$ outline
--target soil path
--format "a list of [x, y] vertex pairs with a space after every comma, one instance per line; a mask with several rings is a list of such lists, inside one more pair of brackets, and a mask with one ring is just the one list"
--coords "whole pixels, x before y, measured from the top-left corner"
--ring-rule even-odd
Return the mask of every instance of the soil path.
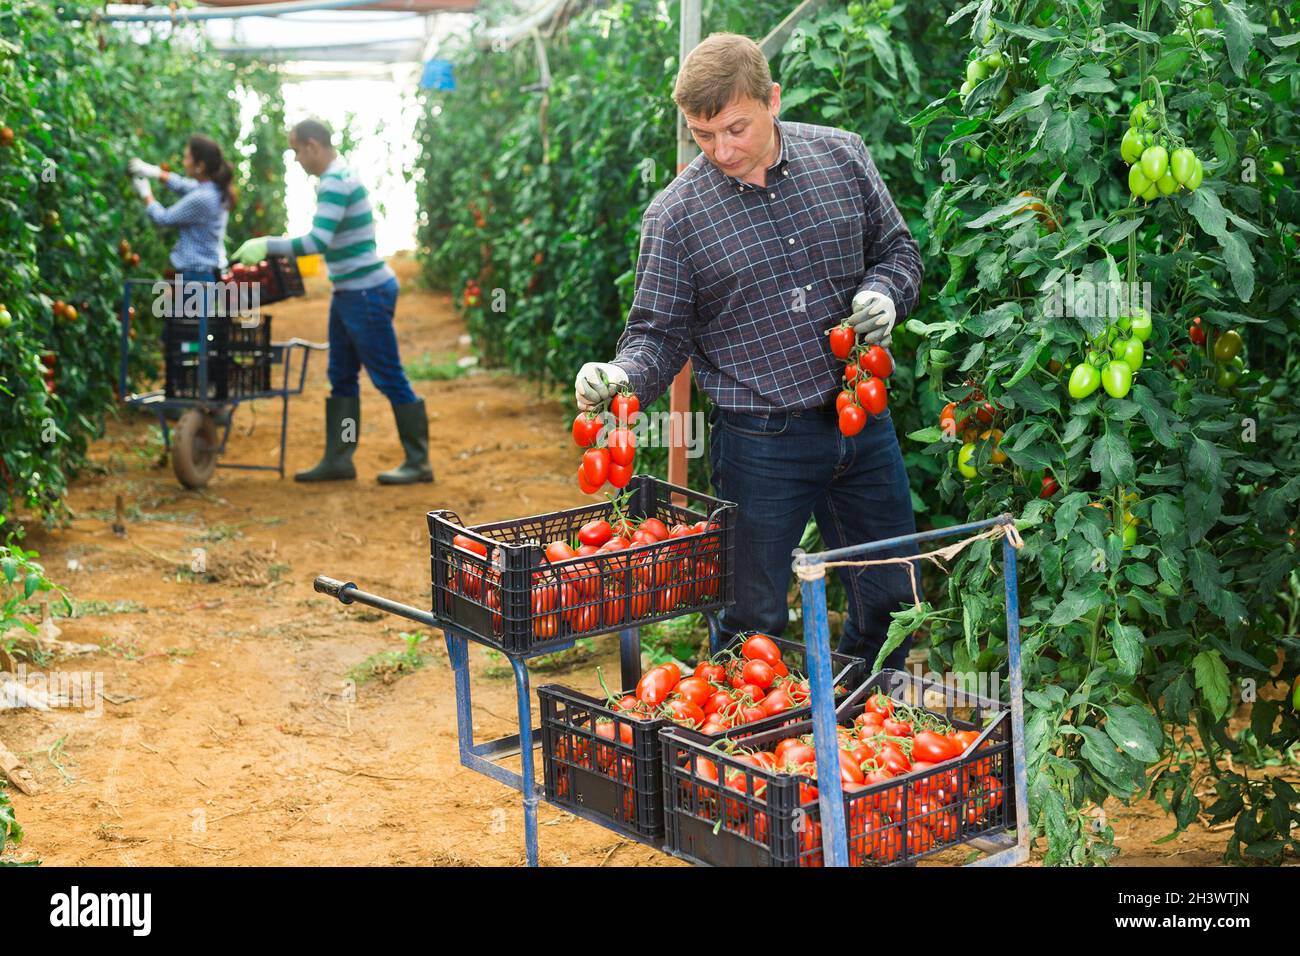
[[[381, 488], [373, 476], [402, 457], [386, 400], [365, 380], [357, 481], [308, 488], [270, 473], [222, 470], [204, 492], [186, 491], [159, 461], [157, 428], [146, 417], [123, 413], [91, 451], [95, 467], [69, 493], [75, 521], [52, 533], [33, 528], [26, 542], [78, 602], [79, 616], [58, 620], [65, 640], [99, 645], [102, 653], [52, 662], [50, 668], [103, 675], [103, 710], [8, 711], [0, 720], [0, 740], [25, 756], [43, 791], [34, 798], [10, 791], [27, 838], [5, 858], [63, 865], [517, 865], [524, 859], [519, 795], [460, 766], [457, 758], [453, 684], [440, 632], [428, 631], [428, 666], [404, 676], [362, 682], [348, 695], [348, 673], [379, 652], [402, 650], [414, 624], [314, 594], [311, 580], [322, 572], [416, 605], [429, 606], [427, 511], [446, 507], [472, 523], [560, 509], [583, 502], [571, 476], [576, 458], [558, 401], [540, 400], [529, 383], [489, 373], [414, 383], [430, 410], [435, 486]], [[672, 859], [542, 803], [539, 810], [541, 859], [544, 865], [677, 865]], [[415, 289], [413, 264], [401, 260], [397, 328], [407, 364], [427, 353], [437, 362], [469, 353], [448, 295]], [[1156, 848], [1150, 841], [1168, 831], [1162, 812], [1148, 804], [1112, 817], [1125, 863], [1215, 864], [1223, 836], [1198, 831]], [[473, 647], [477, 738], [514, 731], [514, 686], [505, 660]], [[291, 400], [287, 469], [313, 465], [321, 450], [325, 365], [316, 355], [302, 396]], [[225, 461], [270, 463], [278, 443], [278, 403], [239, 408]], [[328, 288], [315, 278], [306, 297], [272, 307], [274, 337], [325, 341]], [[604, 638], [570, 671], [533, 677], [594, 690], [594, 666], [617, 673], [615, 639]], [[111, 530], [114, 498], [124, 495], [128, 534], [118, 538]], [[203, 549], [207, 572], [193, 572], [196, 547]]]

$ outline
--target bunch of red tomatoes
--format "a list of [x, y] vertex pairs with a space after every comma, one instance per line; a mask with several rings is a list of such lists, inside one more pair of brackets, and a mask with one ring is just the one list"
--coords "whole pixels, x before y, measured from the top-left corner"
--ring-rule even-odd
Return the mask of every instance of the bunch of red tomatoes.
[[843, 377], [843, 388], [836, 401], [840, 431], [847, 436], [857, 435], [865, 427], [868, 413], [878, 415], [884, 412], [888, 404], [886, 381], [894, 370], [894, 363], [888, 351], [879, 345], [866, 346], [858, 343], [856, 335], [851, 325], [844, 323], [828, 331], [830, 349], [835, 357], [847, 362]]
[[[880, 692], [870, 696], [851, 727], [839, 727], [838, 751], [841, 789], [846, 798], [850, 864], [893, 862], [903, 854], [918, 855], [959, 838], [968, 835], [996, 822], [1005, 789], [992, 757], [965, 761], [964, 765], [946, 766], [964, 755], [982, 735], [976, 730], [956, 730], [939, 716], [905, 705]], [[800, 806], [818, 799], [816, 753], [811, 735], [785, 737], [768, 750], [739, 750], [727, 756], [753, 769], [748, 772], [724, 766], [722, 789], [750, 795], [749, 806], [738, 800], [725, 800], [724, 822], [729, 829], [739, 829], [762, 841], [767, 837], [767, 814], [753, 805], [763, 803], [769, 782], [790, 775], [813, 779], [799, 784]], [[822, 865], [820, 822], [807, 821], [800, 835], [800, 865]], [[701, 802], [712, 796], [720, 779], [716, 762], [696, 757], [696, 778], [711, 786], [698, 786]], [[906, 774], [923, 775], [897, 786], [878, 786]], [[988, 740], [980, 748], [993, 746]]]
[[[578, 472], [578, 484], [584, 494], [596, 494], [606, 482], [616, 489], [623, 489], [632, 478], [636, 447], [635, 436], [628, 424], [640, 410], [640, 401], [631, 391], [623, 390], [613, 395], [608, 404], [608, 412], [613, 418], [613, 427], [606, 430], [604, 416], [600, 411], [581, 412], [573, 421], [572, 432], [575, 443], [581, 448], [585, 449]], [[603, 447], [596, 447], [605, 431]]]

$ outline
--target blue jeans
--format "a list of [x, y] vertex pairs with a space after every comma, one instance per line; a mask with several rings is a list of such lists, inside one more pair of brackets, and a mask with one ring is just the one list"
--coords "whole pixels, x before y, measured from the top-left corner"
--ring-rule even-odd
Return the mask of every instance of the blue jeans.
[[359, 395], [359, 373], [362, 366], [366, 369], [374, 386], [386, 396], [393, 405], [409, 404], [417, 400], [401, 363], [393, 322], [398, 290], [397, 280], [391, 279], [377, 286], [359, 290], [334, 290], [331, 299], [329, 318], [329, 345], [328, 376], [334, 397], [355, 397]]
[[[721, 621], [724, 640], [743, 630], [756, 630], [779, 637], [788, 624], [787, 595], [792, 576], [792, 552], [798, 545], [810, 515], [814, 516], [828, 550], [916, 532], [907, 475], [889, 410], [872, 417], [858, 436], [842, 436], [835, 417], [820, 411], [777, 412], [766, 415], [737, 414], [715, 408], [711, 414], [711, 461], [716, 494], [739, 505], [735, 557], [735, 605], [725, 610]], [[838, 650], [873, 661], [887, 633], [891, 613], [914, 599], [905, 565], [838, 569], [848, 597], [849, 612]], [[908, 650], [906, 642], [885, 660], [884, 667], [902, 668]], [[862, 556], [864, 560], [917, 552], [913, 547]]]

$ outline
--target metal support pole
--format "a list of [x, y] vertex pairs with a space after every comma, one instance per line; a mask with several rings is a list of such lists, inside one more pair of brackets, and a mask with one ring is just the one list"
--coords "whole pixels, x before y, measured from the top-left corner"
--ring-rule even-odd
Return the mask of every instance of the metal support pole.
[[842, 792], [838, 784], [841, 778], [837, 740], [833, 677], [830, 660], [830, 636], [826, 608], [825, 577], [821, 576], [801, 582], [804, 618], [804, 628], [816, 756], [820, 812], [825, 865], [843, 867], [848, 865], [847, 840]]
[[1029, 859], [1029, 817], [1027, 803], [1027, 773], [1024, 732], [1023, 681], [1021, 662], [1017, 554], [1009, 539], [1003, 538], [1005, 598], [1005, 612], [1007, 628], [1010, 705], [1011, 709], [1011, 730], [1017, 845], [1015, 858], [1008, 861], [1008, 865], [1014, 865]]
[[522, 658], [511, 656], [511, 662], [515, 676], [519, 725], [520, 729], [519, 737], [526, 854], [527, 865], [535, 868], [538, 864], [538, 847], [537, 814], [538, 797], [534, 774], [534, 762], [528, 673], [526, 663]]

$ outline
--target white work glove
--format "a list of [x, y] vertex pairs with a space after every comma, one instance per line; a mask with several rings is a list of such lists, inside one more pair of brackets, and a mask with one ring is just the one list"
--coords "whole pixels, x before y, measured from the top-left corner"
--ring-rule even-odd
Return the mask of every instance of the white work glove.
[[150, 179], [160, 179], [163, 172], [159, 166], [146, 163], [138, 158], [131, 158], [128, 163], [128, 173], [134, 177], [142, 177]]
[[877, 291], [865, 290], [856, 294], [851, 304], [853, 311], [848, 320], [857, 335], [868, 344], [889, 347], [892, 341], [892, 331], [897, 318], [896, 307], [889, 297]]
[[609, 401], [619, 385], [628, 383], [627, 373], [618, 366], [610, 363], [588, 362], [582, 366], [575, 380], [575, 396], [577, 405], [580, 411], [590, 411]]
[[139, 176], [132, 178], [132, 187], [139, 197], [147, 202], [153, 200], [151, 189], [148, 180]]

